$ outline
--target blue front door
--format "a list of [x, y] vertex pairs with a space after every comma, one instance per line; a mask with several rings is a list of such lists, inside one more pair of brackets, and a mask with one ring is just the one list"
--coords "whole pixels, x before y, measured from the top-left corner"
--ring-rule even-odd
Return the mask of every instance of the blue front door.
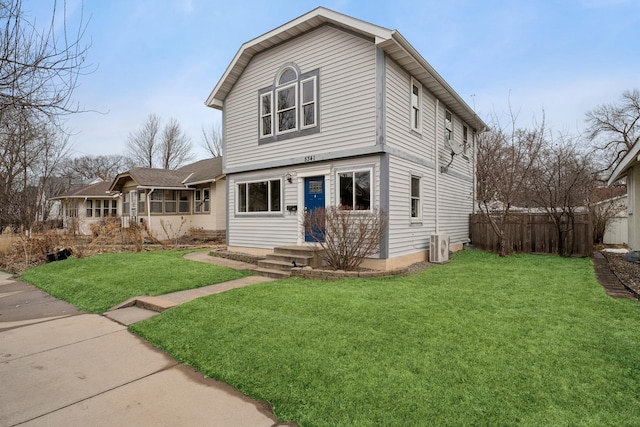
[[[325, 208], [325, 193], [324, 176], [315, 177], [305, 178], [305, 204], [304, 209], [305, 213], [309, 213], [318, 208]], [[310, 233], [309, 230], [305, 230], [305, 241], [309, 242], [324, 241], [324, 225], [317, 225]]]

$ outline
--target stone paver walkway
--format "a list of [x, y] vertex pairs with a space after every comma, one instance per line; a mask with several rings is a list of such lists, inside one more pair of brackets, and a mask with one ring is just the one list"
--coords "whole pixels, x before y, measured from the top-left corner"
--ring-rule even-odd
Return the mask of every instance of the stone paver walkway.
[[626, 288], [612, 271], [607, 260], [601, 252], [594, 252], [593, 259], [594, 268], [596, 276], [599, 282], [603, 287], [608, 296], [615, 298], [637, 299], [636, 295]]

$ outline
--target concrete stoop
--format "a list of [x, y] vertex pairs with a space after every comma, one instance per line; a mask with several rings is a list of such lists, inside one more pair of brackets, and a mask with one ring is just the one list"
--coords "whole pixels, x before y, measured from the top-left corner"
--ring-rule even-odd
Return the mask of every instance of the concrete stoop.
[[283, 278], [290, 277], [292, 268], [309, 266], [313, 268], [321, 267], [322, 263], [321, 255], [318, 249], [304, 246], [284, 246], [274, 248], [273, 253], [267, 254], [265, 259], [258, 262], [258, 267], [252, 271], [264, 276], [274, 278]]

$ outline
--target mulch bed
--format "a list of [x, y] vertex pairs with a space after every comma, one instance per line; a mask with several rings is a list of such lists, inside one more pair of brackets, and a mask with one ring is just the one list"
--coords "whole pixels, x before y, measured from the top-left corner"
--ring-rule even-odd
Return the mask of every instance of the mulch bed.
[[631, 262], [627, 260], [626, 254], [622, 254], [607, 252], [601, 252], [606, 260], [611, 271], [624, 286], [626, 288], [636, 296], [636, 298], [640, 298], [640, 263]]

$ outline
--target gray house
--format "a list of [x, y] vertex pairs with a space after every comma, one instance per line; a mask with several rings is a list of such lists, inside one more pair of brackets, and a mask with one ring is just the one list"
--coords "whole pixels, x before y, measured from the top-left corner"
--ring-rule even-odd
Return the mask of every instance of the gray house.
[[616, 182], [624, 178], [626, 179], [627, 189], [627, 206], [628, 212], [627, 243], [630, 248], [635, 251], [640, 251], [640, 143], [636, 143], [626, 154], [617, 165], [608, 180], [608, 185], [612, 185]]
[[311, 245], [302, 225], [302, 213], [317, 206], [334, 206], [366, 212], [379, 208], [388, 213], [390, 227], [380, 243], [380, 253], [365, 262], [365, 267], [391, 269], [427, 259], [431, 245], [431, 260], [443, 261], [451, 250], [460, 250], [469, 238], [469, 215], [473, 210], [475, 191], [475, 137], [486, 126], [462, 99], [400, 33], [323, 8], [318, 8], [242, 45], [206, 101], [206, 105], [223, 111], [224, 169], [227, 179], [228, 208], [227, 217], [227, 242], [229, 249], [265, 255], [280, 246]]

